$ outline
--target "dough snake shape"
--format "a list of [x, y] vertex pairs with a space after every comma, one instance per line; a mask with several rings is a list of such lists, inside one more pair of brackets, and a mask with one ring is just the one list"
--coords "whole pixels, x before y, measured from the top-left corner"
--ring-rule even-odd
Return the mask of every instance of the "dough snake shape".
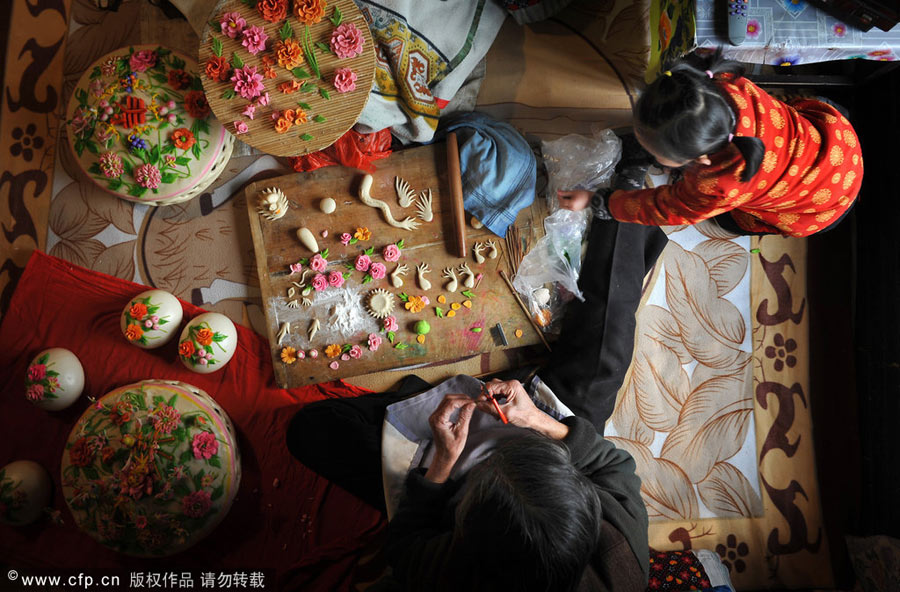
[[366, 205], [381, 210], [388, 224], [394, 227], [409, 231], [416, 229], [420, 223], [407, 216], [403, 221], [397, 221], [392, 214], [389, 205], [383, 201], [375, 199], [370, 196], [370, 191], [373, 183], [373, 179], [372, 175], [366, 174], [363, 179], [360, 186], [359, 194], [361, 201]]

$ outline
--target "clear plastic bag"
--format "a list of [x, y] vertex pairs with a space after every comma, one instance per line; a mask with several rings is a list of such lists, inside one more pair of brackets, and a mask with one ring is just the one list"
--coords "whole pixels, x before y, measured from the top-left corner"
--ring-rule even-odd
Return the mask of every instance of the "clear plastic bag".
[[557, 333], [563, 307], [573, 297], [584, 300], [583, 295], [577, 285], [581, 267], [582, 239], [590, 217], [590, 210], [575, 211], [560, 209], [545, 219], [544, 224], [546, 233], [525, 255], [512, 282], [514, 287], [522, 296], [536, 322], [546, 332]]
[[594, 131], [593, 137], [569, 135], [556, 140], [542, 143], [542, 153], [548, 176], [547, 196], [550, 214], [544, 221], [545, 235], [526, 254], [513, 281], [514, 288], [521, 294], [537, 324], [546, 332], [558, 333], [564, 305], [574, 297], [583, 301], [584, 297], [578, 286], [582, 260], [582, 241], [591, 216], [590, 208], [577, 212], [559, 208], [556, 196], [557, 190], [586, 189], [593, 190], [608, 185], [623, 151], [621, 141], [611, 130]]
[[621, 157], [622, 147], [621, 141], [610, 129], [594, 130], [592, 137], [571, 134], [555, 140], [542, 142], [542, 154], [548, 177], [547, 193], [548, 207], [551, 212], [558, 210], [557, 190], [587, 189], [592, 190], [608, 185], [614, 172], [614, 168]]

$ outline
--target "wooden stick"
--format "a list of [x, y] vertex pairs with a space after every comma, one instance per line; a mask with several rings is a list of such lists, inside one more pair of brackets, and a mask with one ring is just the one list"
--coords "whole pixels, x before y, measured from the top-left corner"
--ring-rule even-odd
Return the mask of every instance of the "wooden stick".
[[447, 153], [448, 173], [450, 186], [451, 210], [454, 226], [455, 244], [457, 256], [463, 258], [467, 257], [464, 211], [460, 160], [457, 139], [454, 131], [447, 134]]
[[509, 288], [514, 297], [529, 320], [543, 343], [548, 350], [552, 353], [552, 349], [544, 336], [543, 332], [532, 316], [528, 309], [513, 286], [505, 272], [499, 269], [499, 273]]

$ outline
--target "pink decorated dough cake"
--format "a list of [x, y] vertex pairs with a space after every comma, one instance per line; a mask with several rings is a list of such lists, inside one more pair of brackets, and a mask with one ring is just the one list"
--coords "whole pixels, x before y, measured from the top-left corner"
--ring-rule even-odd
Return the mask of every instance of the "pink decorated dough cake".
[[83, 74], [69, 102], [66, 125], [70, 145], [83, 171], [99, 186], [124, 199], [154, 205], [167, 205], [182, 202], [198, 195], [219, 176], [232, 152], [234, 139], [212, 115], [204, 94], [196, 60], [161, 46], [143, 45], [117, 50], [102, 57]]
[[225, 518], [236, 495], [241, 477], [241, 464], [234, 427], [223, 409], [203, 391], [182, 382], [148, 380], [115, 389], [90, 406], [73, 427], [62, 456], [61, 477], [63, 495], [79, 528], [104, 545], [122, 553], [145, 557], [168, 556], [187, 549], [205, 537]]

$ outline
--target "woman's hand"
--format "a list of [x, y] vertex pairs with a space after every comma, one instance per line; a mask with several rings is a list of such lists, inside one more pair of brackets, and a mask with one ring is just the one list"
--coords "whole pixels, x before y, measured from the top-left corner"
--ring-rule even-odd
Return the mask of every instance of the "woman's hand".
[[[554, 419], [536, 407], [520, 382], [516, 380], [506, 381], [500, 381], [495, 379], [485, 385], [486, 392], [494, 396], [510, 423], [516, 426], [533, 429], [555, 439], [563, 439], [568, 433], [568, 427]], [[494, 406], [486, 394], [482, 393], [477, 399], [478, 409], [499, 419], [499, 415]], [[506, 398], [505, 402], [500, 403], [500, 398]]]
[[[435, 450], [434, 458], [425, 475], [427, 480], [437, 483], [444, 483], [449, 477], [451, 471], [463, 450], [467, 439], [470, 422], [477, 404], [469, 396], [462, 394], [447, 394], [429, 418], [429, 422], [433, 435]], [[451, 416], [458, 408], [459, 414], [456, 422], [451, 422]]]
[[582, 210], [589, 206], [593, 192], [586, 190], [573, 190], [567, 191], [557, 190], [558, 201], [561, 208], [576, 211]]

